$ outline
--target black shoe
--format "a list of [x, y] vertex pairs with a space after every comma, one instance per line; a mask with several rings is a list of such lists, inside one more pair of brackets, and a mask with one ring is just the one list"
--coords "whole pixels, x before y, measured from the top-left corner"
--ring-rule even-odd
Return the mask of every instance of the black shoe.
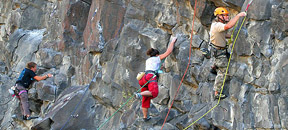
[[144, 122], [148, 122], [151, 118], [149, 115], [147, 118], [143, 118]]
[[214, 69], [210, 69], [210, 72], [213, 74], [217, 75], [217, 71]]
[[210, 72], [213, 74], [217, 75], [217, 71], [218, 67], [214, 65], [214, 66], [211, 67]]
[[225, 99], [227, 96], [223, 94], [221, 94], [221, 97], [219, 92], [216, 96], [215, 94], [215, 99], [219, 99], [219, 96], [220, 98], [221, 99]]

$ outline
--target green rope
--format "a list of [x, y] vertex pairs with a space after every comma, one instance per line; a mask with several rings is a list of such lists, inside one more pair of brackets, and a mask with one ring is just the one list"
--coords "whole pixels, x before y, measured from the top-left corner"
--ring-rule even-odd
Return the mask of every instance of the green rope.
[[[132, 99], [134, 95], [132, 95], [127, 101], [120, 106], [120, 108], [115, 111], [105, 122], [101, 124], [97, 130], [98, 130], [104, 126], [113, 116], [115, 116], [116, 113], [124, 106]], [[145, 86], [150, 82], [148, 81], [152, 81], [150, 80], [156, 76], [155, 73], [154, 73], [152, 77], [142, 86], [141, 85], [140, 89], [139, 89], [135, 92], [138, 92]], [[159, 69], [160, 71], [161, 66], [165, 60], [167, 58], [164, 58], [161, 62], [158, 70], [156, 71], [158, 72]]]
[[[100, 127], [96, 129], [98, 130], [104, 126], [118, 111], [124, 106], [132, 99], [134, 95], [132, 95], [126, 102], [121, 105], [119, 109], [116, 110], [106, 121], [99, 126]], [[148, 84], [150, 80], [156, 76], [155, 72], [152, 77], [152, 78], [149, 79], [144, 85], [140, 87], [141, 88], [136, 91], [137, 92], [139, 92], [142, 88]], [[162, 65], [166, 58], [164, 58], [161, 62], [159, 67], [158, 70], [155, 71], [157, 74], [161, 68]]]
[[226, 79], [226, 78], [228, 71], [231, 59], [233, 53], [234, 47], [235, 44], [239, 34], [244, 23], [246, 18], [246, 16], [245, 16], [239, 29], [239, 31], [238, 31], [234, 41], [233, 44], [231, 51], [231, 52], [228, 63], [227, 68], [225, 74], [225, 75], [221, 89], [220, 95], [218, 101], [216, 105], [203, 115], [188, 126], [182, 130], [186, 130], [187, 129], [201, 119], [206, 115], [212, 111], [212, 110], [218, 106], [220, 102], [221, 96], [224, 86]]
[[[230, 45], [231, 44], [233, 40], [234, 34], [235, 31], [237, 26], [236, 26], [234, 26], [230, 39], [228, 41], [228, 45]], [[236, 25], [238, 24], [238, 20], [236, 23]]]
[[[97, 130], [98, 130], [104, 126], [104, 124], [106, 124], [117, 112], [131, 100], [134, 96], [133, 94], [126, 102], [122, 104], [120, 108], [115, 111], [105, 122], [101, 124]], [[140, 87], [141, 88], [136, 91], [137, 92], [139, 92], [142, 88], [148, 84], [150, 80], [156, 76], [154, 73], [153, 75], [144, 85]]]

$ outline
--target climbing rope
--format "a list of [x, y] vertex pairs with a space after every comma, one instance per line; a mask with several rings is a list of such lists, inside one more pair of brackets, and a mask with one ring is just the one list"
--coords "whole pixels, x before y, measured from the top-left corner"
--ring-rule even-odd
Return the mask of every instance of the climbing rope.
[[[106, 121], [99, 126], [100, 127], [96, 129], [98, 130], [104, 126], [117, 112], [131, 100], [134, 96], [133, 94], [127, 101], [120, 106], [120, 108], [119, 108], [107, 119], [106, 120]], [[136, 91], [137, 93], [144, 87], [149, 83], [149, 80], [150, 82], [152, 78], [156, 77], [156, 76], [154, 73], [153, 75], [144, 85], [140, 87], [141, 88]]]
[[171, 109], [173, 105], [175, 99], [178, 94], [180, 87], [184, 79], [189, 67], [191, 58], [192, 41], [193, 37], [193, 33], [194, 23], [196, 11], [197, 0], [195, 0], [194, 12], [192, 24], [191, 35], [190, 39], [191, 37], [190, 43], [189, 54], [189, 58], [187, 66], [185, 71], [182, 77], [181, 81], [179, 85], [176, 93], [172, 101], [169, 109], [164, 121], [162, 126], [161, 129], [162, 130], [167, 119]]
[[[231, 51], [231, 52], [228, 63], [225, 74], [223, 82], [221, 89], [220, 96], [219, 96], [217, 104], [213, 107], [207, 112], [203, 115], [188, 126], [184, 129], [182, 130], [186, 130], [187, 129], [201, 119], [206, 115], [209, 113], [215, 108], [219, 105], [221, 99], [221, 95], [223, 90], [226, 79], [226, 78], [228, 71], [230, 63], [234, 48], [234, 46], [237, 40], [239, 34], [246, 19], [247, 15], [244, 18], [238, 31], [234, 41], [233, 40], [233, 45]], [[248, 8], [252, 2], [254, 0], [250, 0], [249, 4], [248, 4], [246, 9], [245, 12], [247, 12]]]
[[[115, 111], [105, 122], [101, 124], [97, 130], [98, 130], [104, 126], [118, 111], [124, 106], [132, 99], [134, 95], [132, 95], [127, 101], [120, 106], [120, 108]], [[141, 88], [136, 91], [137, 93], [144, 87], [150, 82], [148, 81], [152, 81], [150, 80], [156, 76], [154, 72], [153, 75], [144, 85], [140, 87]], [[164, 58], [161, 62], [159, 67], [157, 71], [158, 73], [159, 71], [160, 70], [162, 65], [166, 58]]]

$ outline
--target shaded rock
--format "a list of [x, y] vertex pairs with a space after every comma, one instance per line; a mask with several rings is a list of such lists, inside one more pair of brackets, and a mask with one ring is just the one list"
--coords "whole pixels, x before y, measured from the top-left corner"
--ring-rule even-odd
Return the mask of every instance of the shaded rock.
[[0, 73], [5, 74], [5, 73], [7, 70], [6, 71], [7, 68], [5, 64], [5, 62], [1, 61], [0, 62]]
[[212, 101], [214, 99], [213, 94], [214, 94], [213, 87], [214, 84], [210, 83], [210, 84], [206, 82], [203, 82], [199, 84], [199, 87], [198, 87], [196, 92], [197, 96], [196, 98], [196, 94], [194, 97], [193, 95], [193, 99], [196, 99], [196, 102], [193, 102], [193, 104], [198, 102], [205, 103]]
[[[68, 88], [62, 93], [64, 95], [56, 101], [54, 105], [51, 109], [47, 114], [43, 120], [33, 127], [35, 128], [48, 125], [46, 124], [52, 122], [54, 123], [51, 125], [51, 129], [59, 129], [65, 127], [65, 129], [69, 129], [73, 128], [80, 129], [96, 129], [96, 127], [93, 122], [92, 118], [94, 118], [96, 113], [95, 112], [92, 108], [95, 103], [92, 99], [90, 94], [89, 93], [89, 89], [86, 93], [86, 87], [79, 87], [76, 86]], [[68, 122], [67, 123], [68, 120], [69, 118], [73, 119]], [[80, 125], [77, 123], [80, 123], [84, 125]], [[77, 112], [73, 114], [72, 112]], [[66, 126], [64, 126], [66, 122]], [[77, 103], [82, 102], [79, 104]]]
[[[262, 54], [266, 57], [271, 57], [273, 53], [272, 47], [270, 39], [271, 39], [270, 32], [271, 34], [271, 22], [262, 21], [259, 23], [250, 22], [251, 26], [248, 29], [249, 34], [251, 34], [252, 39], [253, 37], [254, 42], [256, 42], [261, 51]], [[259, 34], [259, 31], [264, 33]]]
[[42, 9], [46, 2], [45, 0], [35, 0], [25, 3], [25, 5], [28, 6], [24, 8], [24, 12], [23, 12], [21, 21], [21, 25], [20, 27], [24, 29], [31, 30], [36, 29], [40, 29], [44, 28], [43, 26], [44, 16], [45, 12]]
[[[248, 33], [246, 29], [243, 26], [242, 28], [237, 39], [234, 39], [237, 37], [233, 37], [235, 38], [232, 40], [236, 40], [234, 50], [235, 48], [235, 53], [240, 56], [251, 55], [252, 55], [253, 51], [253, 46], [254, 48], [255, 41], [251, 40], [252, 39], [247, 38]], [[238, 33], [238, 28], [237, 28], [234, 33], [234, 36], [236, 36], [236, 33]], [[240, 27], [239, 23], [237, 27]], [[255, 35], [257, 34], [255, 33], [254, 33]], [[234, 43], [234, 42], [235, 41], [231, 42]], [[257, 53], [256, 51], [255, 53]]]
[[[274, 4], [272, 5], [271, 20], [272, 24], [271, 25], [273, 29], [274, 31], [275, 29], [275, 38], [279, 40], [283, 40], [286, 36], [287, 38], [287, 33], [285, 33], [285, 29], [286, 31], [288, 28], [288, 24], [287, 26], [288, 21], [283, 17], [287, 17], [288, 12], [287, 9], [284, 9], [287, 7], [287, 2], [283, 2], [285, 3], [280, 3]], [[285, 6], [286, 4], [286, 7]]]
[[38, 125], [37, 123], [30, 129], [33, 130], [40, 130], [38, 129], [45, 130], [50, 130], [51, 128], [50, 127], [53, 122], [52, 121], [49, 117], [48, 119], [42, 119], [45, 120], [39, 123]]
[[[271, 16], [271, 5], [270, 1], [254, 0], [253, 1], [250, 6], [247, 13], [250, 18], [258, 20], [266, 20], [270, 18]], [[242, 10], [245, 10], [249, 2], [250, 1], [245, 1], [242, 7]]]
[[56, 91], [56, 95], [54, 96], [58, 97], [59, 93], [60, 95], [62, 91], [68, 87], [69, 83], [68, 83], [66, 75], [62, 74], [58, 74], [54, 76], [55, 78], [54, 77], [54, 82], [56, 86], [55, 85], [56, 89], [55, 87]]
[[[201, 1], [197, 1], [196, 14], [197, 12], [196, 17], [198, 17], [203, 25], [206, 26], [210, 25], [212, 22], [212, 21], [214, 14], [213, 15], [215, 8], [216, 10], [216, 8], [212, 2], [211, 1], [203, 0], [199, 0]], [[195, 2], [192, 0], [190, 0], [191, 5], [194, 9], [195, 5]]]
[[59, 66], [60, 65], [61, 65], [63, 57], [63, 53], [62, 55], [61, 52], [55, 52], [54, 50], [50, 49], [41, 49], [36, 53], [36, 57], [41, 60], [36, 63], [40, 64], [38, 65], [46, 68], [55, 68]]
[[[168, 116], [166, 120], [167, 123], [171, 120], [175, 118], [176, 117], [181, 115], [181, 113], [175, 109], [172, 108], [170, 111]], [[157, 121], [157, 125], [162, 125], [164, 121], [164, 119], [165, 119], [168, 112], [168, 109], [170, 108], [168, 108], [164, 109], [164, 110], [160, 112], [160, 119], [161, 119], [158, 123]]]
[[56, 88], [57, 90], [56, 86], [52, 85], [50, 84], [52, 83], [47, 83], [39, 82], [41, 83], [37, 83], [36, 86], [38, 98], [39, 99], [46, 101], [54, 101], [56, 98]]
[[[178, 130], [177, 127], [176, 127], [173, 125], [169, 123], [165, 123], [163, 127], [163, 129], [168, 130]], [[162, 127], [159, 126], [154, 128], [157, 130], [159, 129], [160, 130]]]

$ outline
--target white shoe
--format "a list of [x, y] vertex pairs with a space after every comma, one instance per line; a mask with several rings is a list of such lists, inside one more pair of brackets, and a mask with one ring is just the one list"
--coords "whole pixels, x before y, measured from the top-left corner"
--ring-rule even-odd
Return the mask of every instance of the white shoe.
[[140, 93], [136, 93], [135, 91], [134, 96], [136, 99], [142, 99], [142, 95]]

